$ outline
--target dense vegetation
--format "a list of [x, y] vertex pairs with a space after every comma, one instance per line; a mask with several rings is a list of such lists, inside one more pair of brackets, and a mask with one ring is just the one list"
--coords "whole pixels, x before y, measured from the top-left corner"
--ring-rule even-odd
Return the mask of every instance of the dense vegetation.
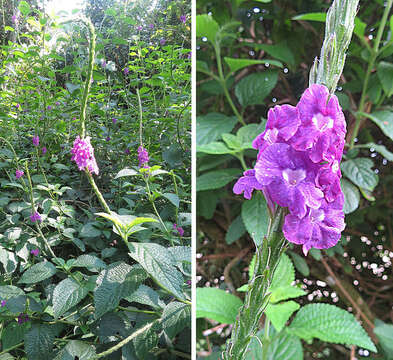
[[[221, 1], [199, 0], [197, 4], [198, 17], [197, 22], [197, 210], [198, 219], [197, 238], [197, 287], [201, 287], [197, 293], [197, 350], [200, 358], [218, 359], [231, 330], [246, 290], [248, 278], [253, 272], [254, 241], [258, 244], [266, 233], [268, 214], [263, 196], [254, 195], [250, 201], [233, 194], [233, 185], [244, 170], [253, 168], [257, 153], [251, 146], [252, 140], [263, 131], [268, 109], [278, 104], [296, 104], [308, 84], [310, 70], [323, 42], [325, 14], [331, 2], [319, 0], [229, 1], [224, 8]], [[346, 228], [340, 242], [333, 248], [322, 251], [313, 249], [305, 258], [299, 246], [289, 245], [270, 287], [272, 299], [261, 322], [266, 328], [259, 333], [259, 341], [253, 339], [249, 359], [261, 358], [262, 354], [270, 359], [352, 359], [365, 357], [390, 360], [393, 356], [392, 267], [393, 250], [392, 225], [393, 206], [392, 202], [393, 120], [392, 96], [393, 62], [393, 18], [391, 14], [392, 1], [361, 1], [345, 66], [336, 93], [346, 117], [347, 131], [345, 153], [341, 168], [343, 174], [342, 187], [345, 197]], [[378, 353], [357, 324], [356, 317], [377, 347]], [[352, 335], [358, 331], [359, 336], [355, 342]], [[351, 318], [342, 308], [354, 314]], [[337, 338], [337, 328], [343, 330]], [[344, 346], [355, 343], [359, 346]]]
[[[173, 359], [190, 358], [191, 259], [190, 148], [191, 108], [190, 3], [182, 0], [149, 2], [88, 1], [84, 10], [74, 12], [73, 18], [49, 16], [39, 2], [3, 0], [0, 17], [0, 235], [0, 359]], [[93, 148], [98, 170], [93, 163], [87, 136]], [[86, 143], [73, 142], [79, 135]]]

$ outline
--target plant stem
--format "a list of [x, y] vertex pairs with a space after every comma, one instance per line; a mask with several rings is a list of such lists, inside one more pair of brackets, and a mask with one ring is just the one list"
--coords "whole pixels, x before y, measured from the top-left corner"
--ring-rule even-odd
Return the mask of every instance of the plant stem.
[[143, 140], [142, 136], [143, 130], [143, 112], [141, 100], [139, 90], [137, 86], [136, 88], [136, 92], [138, 100], [139, 118], [140, 121], [139, 126], [139, 136], [140, 146], [143, 146]]
[[[375, 62], [379, 53], [379, 48], [382, 37], [387, 20], [389, 13], [393, 3], [393, 0], [388, 0], [379, 26], [377, 35], [368, 65], [363, 85], [361, 97], [359, 105], [358, 112], [363, 112], [365, 106], [367, 94], [368, 85], [371, 73], [374, 67]], [[355, 126], [351, 137], [350, 144], [350, 149], [352, 149], [355, 143], [355, 139], [358, 135], [363, 116], [358, 113], [356, 117]]]
[[147, 324], [143, 327], [139, 329], [134, 332], [129, 336], [114, 346], [107, 350], [99, 354], [92, 358], [93, 360], [97, 359], [102, 358], [116, 351], [128, 343], [139, 335], [147, 331], [153, 326], [155, 322], [153, 322]]
[[249, 287], [244, 303], [238, 315], [233, 329], [231, 339], [227, 342], [226, 351], [222, 354], [224, 360], [241, 360], [245, 358], [248, 347], [252, 338], [256, 333], [258, 329], [259, 321], [270, 299], [270, 294], [268, 291], [276, 268], [279, 262], [282, 253], [285, 247], [285, 240], [281, 231], [284, 212], [282, 208], [278, 208], [277, 212], [271, 220], [267, 236], [256, 250], [256, 261], [254, 274], [248, 285]]
[[225, 97], [226, 95], [227, 100], [238, 120], [242, 125], [246, 125], [241, 115], [234, 104], [228, 90], [223, 72], [223, 70], [221, 58], [221, 54], [219, 45], [215, 45], [214, 47], [216, 55], [217, 66], [218, 70], [220, 83], [224, 91]]

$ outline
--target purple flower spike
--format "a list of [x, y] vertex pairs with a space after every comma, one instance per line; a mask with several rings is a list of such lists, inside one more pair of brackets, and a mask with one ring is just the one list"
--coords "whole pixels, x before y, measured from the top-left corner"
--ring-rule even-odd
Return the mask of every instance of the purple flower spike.
[[140, 168], [143, 167], [147, 168], [146, 164], [147, 164], [149, 160], [149, 156], [147, 151], [143, 146], [139, 146], [138, 149], [138, 154], [139, 166]]
[[21, 178], [24, 174], [24, 171], [22, 170], [17, 169], [15, 173], [16, 179], [17, 179]]
[[37, 135], [38, 136], [33, 136], [33, 140], [32, 141], [34, 146], [37, 146], [35, 147], [39, 146], [39, 136]]
[[185, 15], [181, 15], [180, 17], [180, 21], [184, 24], [186, 23], [187, 19]]
[[6, 305], [6, 300], [2, 300], [0, 303], [0, 306], [3, 307]]
[[41, 221], [42, 221], [40, 214], [36, 211], [34, 213], [30, 215], [30, 220], [34, 223], [38, 221], [38, 222]]
[[183, 237], [184, 233], [184, 229], [181, 227], [177, 227], [177, 230], [180, 237]]
[[165, 45], [166, 41], [163, 37], [161, 40], [160, 38], [160, 45], [163, 46]]
[[45, 155], [47, 151], [47, 149], [44, 145], [44, 147], [42, 147], [42, 154]]
[[40, 251], [37, 247], [36, 249], [33, 249], [29, 252], [34, 256], [38, 256]]
[[87, 169], [91, 173], [99, 174], [99, 170], [94, 155], [94, 149], [90, 142], [90, 137], [86, 137], [85, 139], [81, 139], [78, 135], [74, 142], [73, 147], [71, 150], [72, 155], [71, 160], [75, 161], [80, 171]]
[[314, 84], [305, 91], [296, 107], [289, 105], [277, 106], [269, 110], [266, 130], [253, 141], [253, 147], [259, 151], [254, 169], [247, 170], [234, 186], [233, 191], [237, 194], [244, 193], [245, 199], [250, 199], [254, 190], [262, 190], [270, 209], [274, 213], [276, 205], [290, 209], [285, 218], [283, 232], [287, 240], [296, 244], [302, 245], [305, 256], [311, 248], [324, 249], [334, 246], [339, 240], [345, 226], [343, 209], [344, 199], [340, 183], [341, 174], [339, 163], [342, 157], [346, 128], [345, 119], [337, 99], [334, 95], [330, 96], [326, 86]]
[[128, 75], [129, 73], [129, 68], [127, 67], [123, 70], [124, 74], [124, 75]]
[[113, 125], [114, 124], [118, 123], [117, 122], [117, 118], [112, 118]]
[[101, 64], [102, 68], [106, 68], [107, 63], [106, 62], [105, 60], [102, 60]]
[[27, 322], [29, 321], [29, 317], [28, 315], [24, 313], [20, 313], [18, 316], [17, 320], [18, 324], [22, 324]]
[[12, 18], [12, 22], [15, 24], [17, 24], [18, 20], [19, 20], [17, 15], [13, 15]]
[[19, 109], [20, 105], [21, 104], [16, 104], [16, 108]]

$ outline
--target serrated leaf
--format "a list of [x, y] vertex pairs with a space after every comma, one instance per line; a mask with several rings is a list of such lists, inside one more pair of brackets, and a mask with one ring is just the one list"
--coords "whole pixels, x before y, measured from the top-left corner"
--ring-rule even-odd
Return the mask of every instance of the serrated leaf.
[[373, 160], [366, 158], [356, 158], [345, 161], [341, 165], [341, 169], [344, 175], [346, 176], [356, 185], [372, 192], [378, 183], [378, 175], [376, 175], [372, 169], [374, 165]]
[[29, 360], [52, 360], [53, 356], [52, 351], [55, 338], [55, 335], [53, 327], [48, 325], [43, 324], [39, 324], [33, 323], [29, 331], [26, 333], [24, 338], [25, 350]]
[[378, 63], [377, 68], [377, 74], [382, 85], [384, 92], [385, 92], [387, 97], [390, 97], [393, 93], [393, 64], [388, 62], [382, 61]]
[[236, 125], [237, 121], [236, 117], [229, 117], [223, 114], [213, 112], [203, 116], [198, 116], [196, 119], [196, 145], [198, 146], [208, 144], [220, 138], [222, 133], [230, 133], [234, 127]]
[[174, 206], [178, 208], [180, 203], [180, 199], [179, 198], [176, 194], [170, 193], [165, 193], [161, 195], [169, 200]]
[[235, 153], [233, 149], [229, 149], [223, 142], [215, 142], [217, 141], [202, 145], [197, 146], [197, 152], [215, 155]]
[[276, 85], [278, 78], [278, 72], [273, 70], [268, 70], [261, 73], [254, 73], [245, 77], [238, 82], [235, 88], [235, 94], [238, 99], [240, 104], [244, 107], [246, 107], [250, 105], [263, 104], [263, 101], [270, 93]]
[[3, 285], [5, 286], [0, 286], [0, 299], [5, 300], [6, 300], [20, 296], [25, 294], [23, 290], [15, 286], [11, 285]]
[[353, 315], [333, 305], [327, 304], [308, 304], [301, 308], [297, 313], [294, 319], [288, 328], [291, 333], [307, 341], [317, 338], [323, 341], [349, 345], [356, 345], [377, 353], [375, 346], [365, 331], [357, 321]]
[[164, 309], [161, 320], [162, 325], [165, 332], [172, 339], [186, 327], [191, 325], [191, 307], [190, 305], [174, 301], [169, 303]]
[[217, 170], [209, 172], [197, 177], [196, 184], [196, 190], [199, 191], [209, 190], [221, 188], [237, 178], [240, 172], [240, 169], [220, 169], [222, 170]]
[[291, 299], [292, 298], [296, 298], [305, 295], [306, 293], [304, 290], [295, 286], [281, 286], [283, 287], [279, 287], [275, 288], [271, 295], [270, 300], [271, 303], [273, 304], [283, 300]]
[[141, 304], [150, 306], [156, 309], [160, 309], [164, 308], [165, 304], [160, 298], [158, 293], [154, 290], [148, 286], [141, 284], [138, 289], [130, 295], [124, 298], [131, 303], [134, 302]]
[[133, 339], [133, 343], [136, 355], [137, 355], [138, 359], [148, 359], [148, 355], [149, 356], [151, 351], [157, 346], [158, 340], [158, 336], [157, 331], [153, 328], [155, 327], [150, 327], [148, 330], [139, 335], [135, 338]]
[[76, 359], [83, 360], [91, 360], [96, 354], [94, 346], [88, 344], [82, 341], [76, 340], [70, 340], [67, 344], [59, 353], [54, 360], [72, 360]]
[[196, 318], [208, 318], [217, 321], [217, 322], [231, 324], [235, 322], [238, 311], [242, 305], [242, 301], [237, 297], [218, 288], [196, 288]]
[[344, 205], [343, 210], [344, 214], [348, 214], [354, 211], [358, 208], [360, 199], [360, 196], [358, 188], [351, 183], [345, 179], [341, 179], [341, 187], [343, 192], [344, 198]]
[[184, 300], [185, 298], [182, 292], [183, 278], [180, 272], [175, 267], [175, 260], [170, 252], [164, 247], [158, 244], [152, 243], [128, 243], [128, 247], [130, 251], [130, 256], [142, 266], [145, 270], [156, 282], [160, 286], [176, 297], [176, 298]]
[[74, 306], [76, 305], [86, 297], [88, 293], [88, 290], [79, 284], [73, 279], [68, 278], [61, 281], [55, 288], [53, 292], [53, 310], [55, 318], [58, 318]]
[[253, 59], [247, 59], [231, 58], [225, 57], [224, 59], [226, 63], [227, 63], [229, 67], [231, 72], [235, 72], [239, 70], [252, 65], [261, 64], [268, 64], [276, 66], [281, 68], [284, 66], [283, 65], [280, 61], [268, 59], [257, 60]]
[[31, 9], [30, 4], [25, 1], [21, 1], [18, 6], [18, 8], [23, 15], [25, 16], [29, 14]]
[[389, 161], [393, 161], [393, 153], [388, 150], [387, 149], [384, 145], [380, 145], [373, 143], [366, 143], [368, 144], [364, 144], [357, 146], [357, 147], [373, 149], [376, 151]]
[[93, 255], [89, 254], [83, 254], [85, 255], [81, 255], [72, 263], [72, 267], [83, 267], [93, 272], [98, 272], [102, 269], [104, 269], [107, 267], [106, 263], [97, 257]]
[[267, 233], [268, 226], [269, 222], [269, 218], [266, 201], [260, 193], [256, 193], [251, 200], [244, 201], [242, 206], [241, 213], [242, 219], [245, 226], [248, 232], [254, 241], [257, 247], [262, 243], [264, 237]]
[[27, 329], [25, 324], [23, 325], [19, 324], [15, 322], [12, 322], [3, 330], [1, 335], [2, 347], [4, 349], [8, 349], [20, 343], [24, 340], [24, 336]]
[[378, 319], [377, 318], [375, 322], [374, 333], [380, 342], [380, 344], [383, 349], [390, 359], [393, 359], [393, 325], [391, 324], [387, 324], [382, 321]]
[[389, 137], [392, 141], [393, 139], [393, 111], [384, 110], [382, 111], [377, 111], [370, 114], [359, 112], [359, 114], [366, 117], [370, 119], [377, 125], [378, 125], [385, 135]]
[[123, 170], [119, 171], [115, 177], [115, 179], [122, 177], [131, 176], [140, 175], [138, 174], [140, 173], [133, 169], [125, 168], [127, 169], [121, 169]]
[[176, 263], [181, 262], [186, 262], [191, 263], [191, 247], [183, 246], [175, 246], [167, 249], [172, 255]]
[[309, 276], [310, 272], [309, 268], [306, 261], [305, 261], [303, 257], [292, 251], [289, 251], [289, 253], [291, 257], [296, 269], [303, 275], [305, 276]]
[[288, 301], [278, 304], [273, 304], [269, 303], [265, 309], [265, 313], [268, 318], [272, 323], [276, 330], [279, 332], [283, 329], [286, 323], [293, 313], [300, 308], [300, 305], [293, 301]]
[[117, 307], [121, 299], [128, 296], [138, 288], [141, 282], [145, 280], [146, 275], [143, 269], [137, 265], [131, 266], [123, 262], [118, 262], [112, 264], [100, 273], [96, 282], [96, 287], [94, 291], [95, 317], [98, 318], [107, 312]]
[[17, 283], [33, 284], [47, 279], [51, 277], [55, 274], [56, 274], [57, 270], [56, 267], [51, 263], [46, 261], [44, 262], [38, 263], [32, 266], [26, 271], [23, 274], [21, 278]]
[[242, 236], [246, 233], [246, 229], [242, 219], [240, 215], [233, 220], [233, 221], [228, 228], [225, 238], [227, 244], [231, 244], [236, 241]]
[[214, 44], [216, 39], [216, 35], [219, 30], [219, 26], [212, 16], [207, 14], [203, 14], [201, 15], [197, 15], [196, 18], [196, 36], [199, 37], [205, 37], [211, 42]]

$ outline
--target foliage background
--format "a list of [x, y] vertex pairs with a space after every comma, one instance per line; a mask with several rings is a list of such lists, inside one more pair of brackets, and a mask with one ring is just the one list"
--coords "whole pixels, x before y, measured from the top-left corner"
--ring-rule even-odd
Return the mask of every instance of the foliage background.
[[[220, 84], [211, 74], [219, 75], [217, 57], [209, 40], [200, 35], [197, 40], [198, 75], [197, 80], [197, 164], [198, 218], [197, 241], [197, 287], [217, 287], [243, 297], [236, 289], [247, 283], [247, 272], [254, 250], [252, 240], [246, 229], [259, 226], [254, 214], [267, 215], [256, 201], [245, 210], [243, 198], [232, 193], [233, 184], [244, 169], [252, 168], [257, 153], [247, 143], [263, 130], [268, 109], [276, 104], [288, 103], [295, 105], [308, 83], [309, 70], [322, 45], [325, 28], [320, 16], [315, 16], [319, 21], [293, 20], [301, 14], [326, 12], [331, 2], [322, 0], [227, 1], [223, 7], [222, 2], [199, 0], [196, 11], [201, 14], [211, 14], [222, 30], [220, 51], [227, 87], [236, 108], [247, 127], [242, 126]], [[363, 92], [366, 100], [362, 112], [376, 114], [373, 121], [363, 118], [353, 149], [347, 148], [345, 160], [364, 163], [364, 170], [343, 170], [345, 179], [343, 184], [346, 197], [346, 228], [340, 243], [327, 251], [313, 251], [305, 259], [299, 247], [291, 247], [288, 253], [296, 268], [296, 281], [309, 295], [301, 297], [299, 302], [302, 306], [311, 302], [330, 303], [354, 313], [374, 340], [379, 341], [379, 354], [372, 358], [391, 358], [393, 350], [374, 334], [373, 329], [380, 319], [390, 325], [383, 328], [384, 337], [391, 339], [393, 332], [392, 292], [393, 284], [391, 261], [393, 256], [392, 199], [392, 162], [393, 117], [390, 85], [385, 82], [393, 76], [392, 15], [384, 30], [376, 62], [372, 65], [369, 85], [363, 90], [366, 75], [381, 18], [387, 1], [360, 1], [357, 26], [349, 49], [344, 72], [336, 92], [346, 117], [348, 130], [346, 139], [349, 146], [354, 131], [356, 114]], [[198, 333], [197, 345], [200, 357], [216, 359], [230, 331], [230, 326], [200, 318], [197, 323]], [[348, 349], [340, 345], [333, 345], [317, 340], [311, 344], [303, 343], [305, 359], [358, 358], [372, 356], [361, 349]], [[238, 70], [231, 72], [234, 67], [224, 58], [253, 60]], [[233, 137], [224, 134], [237, 134], [238, 143]], [[237, 311], [226, 308], [227, 313]]]

